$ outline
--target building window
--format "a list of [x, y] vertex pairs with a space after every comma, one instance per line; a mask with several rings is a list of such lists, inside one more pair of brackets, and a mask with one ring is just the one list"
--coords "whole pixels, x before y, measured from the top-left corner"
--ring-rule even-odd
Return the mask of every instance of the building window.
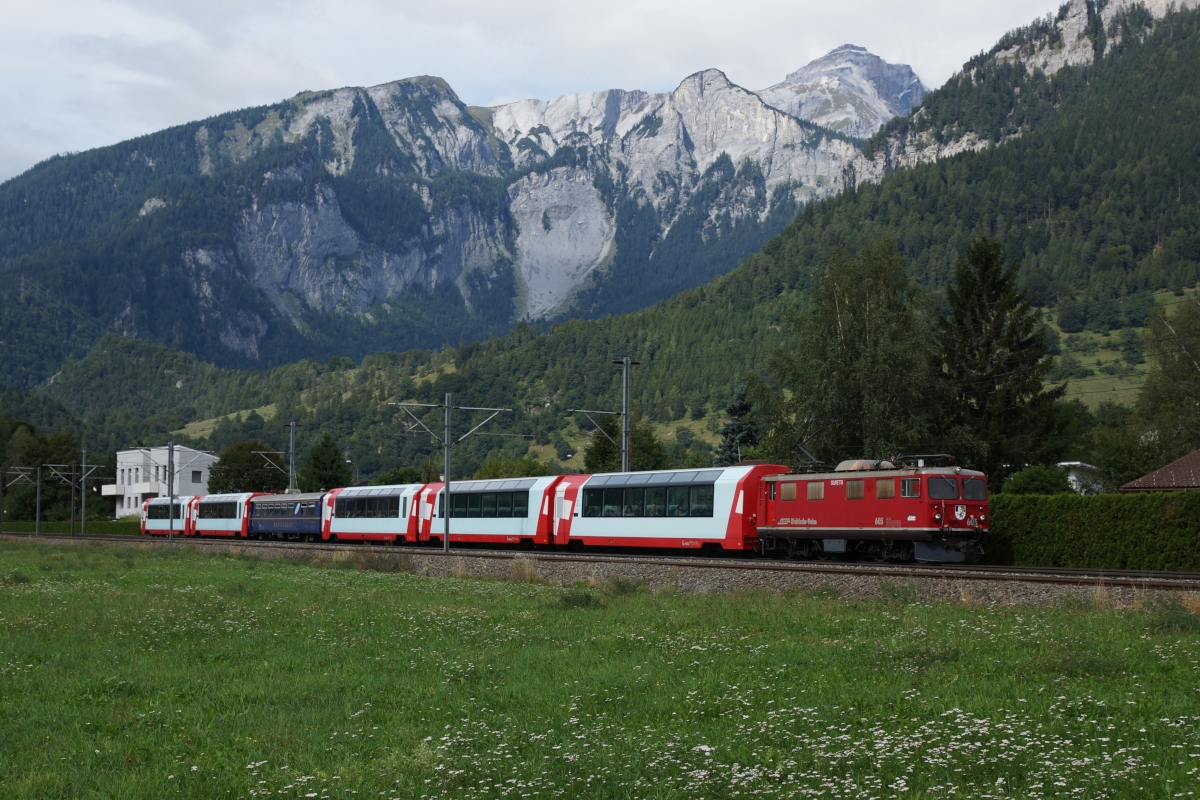
[[796, 484], [790, 482], [781, 484], [780, 495], [780, 499], [783, 501], [792, 501], [796, 500]]
[[893, 499], [895, 496], [895, 479], [876, 479], [876, 499]]
[[810, 481], [807, 485], [807, 500], [823, 500], [824, 496], [824, 481]]
[[920, 478], [909, 478], [901, 480], [901, 496], [904, 498], [917, 498], [921, 496], [920, 487]]
[[846, 500], [856, 500], [863, 499], [864, 495], [864, 480], [846, 480]]
[[194, 470], [192, 473], [192, 484], [202, 484], [202, 471], [198, 470]]

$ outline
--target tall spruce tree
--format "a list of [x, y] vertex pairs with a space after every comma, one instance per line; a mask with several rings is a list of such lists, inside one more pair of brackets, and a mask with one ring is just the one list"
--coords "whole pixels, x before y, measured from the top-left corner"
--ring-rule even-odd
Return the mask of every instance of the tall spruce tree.
[[298, 477], [300, 490], [308, 492], [319, 491], [348, 486], [352, 484], [352, 472], [343, 455], [331, 435], [325, 432], [312, 449], [308, 461]]
[[722, 438], [717, 450], [716, 461], [717, 466], [730, 466], [738, 463], [743, 459], [746, 450], [758, 444], [758, 427], [753, 420], [753, 405], [744, 386], [735, 396], [726, 409], [729, 420], [720, 430]]
[[971, 242], [955, 267], [954, 280], [945, 290], [951, 313], [941, 321], [940, 338], [943, 374], [949, 388], [946, 429], [966, 430], [973, 441], [961, 443], [958, 455], [966, 455], [965, 462], [987, 473], [995, 491], [1006, 476], [1028, 464], [1050, 463], [1063, 448], [1062, 432], [1063, 420], [1056, 403], [1065, 393], [1065, 386], [1045, 391], [1043, 384], [1053, 362], [1047, 353], [1046, 337], [1039, 312], [1027, 299], [1017, 284], [1017, 264], [1006, 265], [1002, 243], [995, 238], [982, 237]]

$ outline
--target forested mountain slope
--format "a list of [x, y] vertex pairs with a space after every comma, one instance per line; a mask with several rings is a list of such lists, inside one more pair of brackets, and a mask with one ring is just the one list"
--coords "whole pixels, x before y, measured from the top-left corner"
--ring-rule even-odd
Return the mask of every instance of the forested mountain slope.
[[[868, 239], [891, 236], [925, 286], [938, 291], [965, 242], [979, 234], [997, 235], [1034, 293], [1102, 329], [1122, 325], [1126, 299], [1140, 290], [1194, 284], [1200, 275], [1200, 138], [1196, 129], [1200, 94], [1200, 17], [1183, 11], [1159, 19], [1138, 12], [1115, 17], [1105, 55], [1087, 64], [1065, 65], [1048, 78], [1032, 77], [1020, 97], [1053, 98], [1054, 111], [999, 145], [912, 167], [812, 206], [733, 273], [645, 310], [600, 320], [564, 322], [542, 336], [532, 327], [460, 349], [376, 355], [362, 362], [299, 363], [264, 372], [223, 371], [157, 347], [112, 337], [41, 390], [92, 419], [93, 428], [132, 432], [140, 419], [159, 437], [185, 421], [276, 403], [276, 420], [295, 417], [343, 436], [365, 468], [407, 463], [431, 447], [429, 439], [406, 434], [388, 400], [407, 398], [434, 401], [448, 390], [469, 404], [514, 406], [519, 412], [504, 423], [506, 431], [552, 442], [571, 426], [566, 408], [616, 406], [620, 376], [609, 360], [628, 353], [644, 363], [634, 371], [634, 402], [641, 414], [663, 421], [703, 414], [725, 404], [746, 371], [756, 369], [781, 340], [781, 310], [801, 302], [811, 273], [836, 247], [856, 250]], [[480, 439], [468, 448], [521, 448], [529, 441]], [[980, 119], [963, 84], [954, 84], [955, 103]], [[980, 105], [994, 102], [996, 82], [975, 83]]]

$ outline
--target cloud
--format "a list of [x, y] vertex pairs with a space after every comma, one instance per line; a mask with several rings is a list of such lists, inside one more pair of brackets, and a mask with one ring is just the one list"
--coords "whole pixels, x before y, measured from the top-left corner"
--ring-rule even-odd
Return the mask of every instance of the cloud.
[[991, 46], [1003, 33], [1048, 12], [1045, 0], [890, 2], [882, 0], [739, 0], [611, 0], [605, 3], [564, 3], [559, 0], [388, 2], [381, 0], [40, 0], [36, 3], [0, 0], [5, 22], [0, 37], [0, 181], [10, 178], [52, 154], [96, 147], [232, 109], [275, 102], [303, 90], [374, 84], [425, 73], [445, 78], [467, 104], [488, 104], [528, 97], [548, 99], [564, 93], [620, 87], [665, 91], [696, 70], [717, 66], [739, 85], [761, 89], [841, 43], [861, 44], [889, 61], [911, 64], [928, 86], [938, 86], [971, 56]]

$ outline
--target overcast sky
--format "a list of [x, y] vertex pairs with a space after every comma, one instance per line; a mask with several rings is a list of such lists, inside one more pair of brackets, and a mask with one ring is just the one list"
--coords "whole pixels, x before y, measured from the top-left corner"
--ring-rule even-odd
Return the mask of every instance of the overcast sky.
[[669, 91], [686, 75], [707, 67], [719, 67], [737, 84], [756, 90], [778, 82], [789, 72], [843, 43], [859, 44], [891, 62], [910, 63], [929, 87], [939, 86], [971, 56], [989, 47], [1007, 30], [1025, 24], [1057, 7], [1055, 0], [840, 0], [687, 0], [607, 0], [603, 2], [444, 0], [299, 0], [0, 0], [0, 182], [55, 153], [88, 149], [229, 110], [279, 101], [300, 91], [374, 84], [425, 73], [444, 77], [468, 105], [488, 105], [531, 97], [547, 99], [564, 93], [615, 88]]

